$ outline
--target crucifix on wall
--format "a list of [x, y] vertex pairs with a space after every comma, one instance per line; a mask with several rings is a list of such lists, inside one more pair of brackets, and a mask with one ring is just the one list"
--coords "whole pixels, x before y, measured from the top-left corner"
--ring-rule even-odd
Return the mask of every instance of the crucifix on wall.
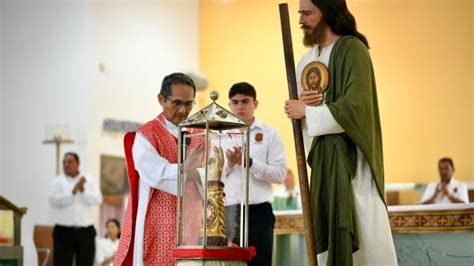
[[41, 143], [46, 144], [55, 144], [56, 152], [56, 175], [60, 175], [60, 164], [61, 158], [60, 160], [61, 153], [60, 149], [62, 144], [71, 144], [75, 142], [69, 138], [69, 126], [62, 124], [55, 124], [53, 125], [46, 125], [45, 130], [45, 140]]

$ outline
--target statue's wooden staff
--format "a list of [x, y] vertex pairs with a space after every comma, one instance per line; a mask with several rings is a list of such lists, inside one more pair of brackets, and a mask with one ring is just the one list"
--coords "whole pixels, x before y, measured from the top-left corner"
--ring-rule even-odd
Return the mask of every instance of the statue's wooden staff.
[[[302, 132], [301, 120], [292, 119], [293, 132], [295, 141], [295, 146], [299, 179], [304, 222], [306, 243], [307, 245], [308, 261], [310, 266], [317, 266], [317, 257], [312, 219], [313, 217], [310, 198], [304, 146]], [[298, 99], [298, 94], [296, 84], [294, 58], [292, 44], [291, 31], [289, 19], [288, 4], [284, 3], [279, 5], [282, 34], [288, 87], [290, 99]]]

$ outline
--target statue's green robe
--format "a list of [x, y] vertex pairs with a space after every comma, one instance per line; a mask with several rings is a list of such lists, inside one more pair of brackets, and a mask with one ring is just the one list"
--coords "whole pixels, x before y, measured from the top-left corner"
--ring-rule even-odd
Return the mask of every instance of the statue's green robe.
[[[346, 36], [338, 39], [332, 49], [328, 66], [330, 78], [329, 87], [325, 97], [325, 102], [333, 116], [345, 132], [340, 134], [334, 134], [315, 137], [308, 158], [308, 162], [312, 168], [310, 188], [316, 246], [318, 254], [328, 250], [328, 265], [352, 265], [352, 253], [358, 250], [358, 237], [351, 181], [356, 172], [357, 154], [357, 147], [362, 152], [370, 167], [378, 191], [382, 199], [384, 198], [384, 174], [381, 130], [374, 73], [372, 63], [366, 46], [357, 38], [350, 36]], [[307, 123], [317, 123], [317, 121], [307, 121]]]

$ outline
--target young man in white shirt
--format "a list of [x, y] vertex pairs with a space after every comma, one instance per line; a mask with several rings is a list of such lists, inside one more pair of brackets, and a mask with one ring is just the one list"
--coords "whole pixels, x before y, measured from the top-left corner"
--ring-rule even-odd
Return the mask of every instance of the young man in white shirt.
[[440, 182], [433, 182], [428, 185], [423, 195], [421, 202], [423, 204], [464, 203], [468, 203], [469, 202], [467, 185], [465, 183], [455, 180], [453, 176], [455, 170], [452, 158], [445, 158], [441, 158], [438, 163], [438, 167], [440, 178]]
[[69, 152], [64, 155], [63, 164], [64, 174], [58, 176], [53, 179], [50, 186], [49, 199], [52, 210], [53, 221], [55, 225], [53, 234], [54, 242], [54, 265], [73, 265], [73, 259], [75, 255], [75, 265], [93, 265], [95, 252], [95, 241], [96, 231], [94, 227], [94, 214], [97, 206], [101, 204], [102, 200], [102, 195], [93, 178], [87, 175], [83, 175], [79, 171], [80, 162], [77, 153]]
[[[256, 92], [253, 86], [245, 82], [235, 84], [230, 88], [229, 95], [230, 102], [229, 106], [232, 112], [250, 125], [249, 162], [250, 171], [249, 182], [249, 246], [256, 247], [256, 257], [248, 264], [262, 266], [271, 265], [273, 240], [273, 231], [275, 219], [271, 204], [273, 197], [273, 191], [272, 184], [282, 184], [286, 176], [286, 158], [283, 144], [276, 129], [262, 123], [255, 118], [254, 113], [258, 105], [256, 97]], [[227, 163], [225, 176], [222, 180], [225, 185], [226, 226], [234, 221], [239, 221], [239, 217], [228, 217], [241, 212], [236, 211], [236, 206], [241, 203], [243, 178], [242, 171], [242, 147], [227, 147], [226, 152]], [[239, 243], [238, 235], [233, 235], [229, 241]], [[229, 231], [233, 229], [225, 228]]]

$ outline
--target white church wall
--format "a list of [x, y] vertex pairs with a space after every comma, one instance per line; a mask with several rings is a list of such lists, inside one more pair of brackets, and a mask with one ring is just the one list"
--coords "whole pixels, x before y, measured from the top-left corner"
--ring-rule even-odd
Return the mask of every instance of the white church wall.
[[[75, 144], [62, 146], [62, 153], [75, 150], [81, 158], [81, 170], [96, 176], [99, 183], [101, 154], [123, 156], [122, 134], [102, 131], [102, 123], [105, 118], [145, 122], [160, 112], [156, 99], [163, 76], [174, 71], [196, 71], [199, 66], [199, 4], [198, 0], [184, 1], [131, 1], [115, 3], [111, 1], [64, 1], [7, 0], [1, 1], [0, 40], [1, 69], [0, 112], [0, 193], [21, 206], [28, 207], [28, 212], [23, 221], [22, 243], [25, 248], [25, 265], [33, 265], [37, 263], [32, 237], [34, 224], [49, 224], [48, 184], [55, 173], [55, 151], [53, 146], [40, 144], [45, 137], [46, 124], [64, 123], [69, 125], [71, 138], [75, 139]], [[104, 66], [103, 71], [98, 70], [100, 62]]]
[[2, 112], [1, 117], [2, 129], [2, 194], [20, 206], [28, 207], [28, 211], [22, 222], [22, 243], [24, 247], [24, 265], [36, 265], [37, 261], [32, 237], [34, 224], [49, 224], [48, 184], [55, 173], [55, 148], [51, 145], [43, 145], [46, 124], [63, 123], [69, 124], [71, 137], [77, 142], [73, 145], [64, 145], [61, 151], [75, 150], [81, 155], [83, 169], [87, 169], [87, 124], [89, 104], [88, 99], [89, 80], [88, 71], [90, 55], [89, 26], [90, 17], [89, 4], [83, 1], [2, 1], [2, 29], [1, 33], [2, 51]]
[[111, 133], [102, 131], [102, 122], [107, 118], [139, 122], [143, 123], [151, 119], [161, 111], [156, 98], [163, 78], [167, 74], [176, 71], [197, 71], [199, 66], [199, 1], [156, 1], [124, 2], [116, 3], [105, 1], [95, 4], [92, 8], [92, 44], [93, 49], [91, 73], [92, 80], [90, 97], [91, 109], [89, 122], [90, 158], [90, 171], [95, 175], [100, 175], [100, 155], [105, 154], [119, 156], [123, 156], [123, 133]]
[[3, 6], [3, 2], [0, 1], [0, 194], [3, 194], [3, 181], [2, 162], [3, 164], [2, 158], [2, 154], [3, 148], [2, 144], [3, 140], [2, 136], [3, 134], [3, 105], [4, 107], [3, 99], [2, 94], [3, 96], [3, 82], [2, 73], [3, 75], [2, 68], [3, 64], [2, 55], [3, 50], [2, 47], [2, 30]]

